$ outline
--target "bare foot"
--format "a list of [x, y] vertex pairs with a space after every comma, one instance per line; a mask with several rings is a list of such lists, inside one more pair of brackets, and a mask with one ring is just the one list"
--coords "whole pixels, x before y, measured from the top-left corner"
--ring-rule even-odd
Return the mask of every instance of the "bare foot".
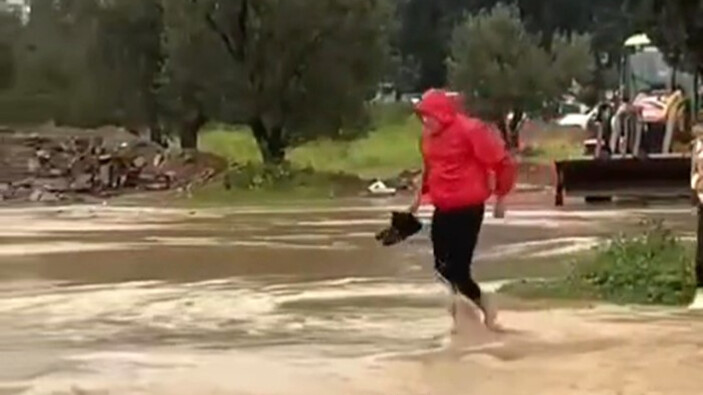
[[497, 322], [497, 320], [493, 320], [491, 321], [485, 321], [484, 323], [487, 328], [491, 331], [498, 333], [503, 333], [507, 332], [507, 329]]
[[484, 323], [487, 328], [492, 331], [499, 332], [505, 330], [498, 323], [498, 313], [493, 304], [489, 296], [484, 294], [482, 297], [481, 302], [479, 306], [484, 316]]

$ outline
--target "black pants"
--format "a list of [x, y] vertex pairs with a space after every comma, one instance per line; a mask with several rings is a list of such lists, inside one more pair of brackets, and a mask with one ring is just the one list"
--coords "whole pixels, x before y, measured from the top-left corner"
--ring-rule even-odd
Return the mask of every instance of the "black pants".
[[478, 239], [485, 211], [484, 205], [479, 205], [459, 209], [446, 211], [436, 210], [433, 217], [431, 235], [435, 260], [435, 270], [451, 285], [453, 292], [459, 292], [476, 303], [480, 305], [481, 289], [471, 276], [471, 266], [473, 255]]

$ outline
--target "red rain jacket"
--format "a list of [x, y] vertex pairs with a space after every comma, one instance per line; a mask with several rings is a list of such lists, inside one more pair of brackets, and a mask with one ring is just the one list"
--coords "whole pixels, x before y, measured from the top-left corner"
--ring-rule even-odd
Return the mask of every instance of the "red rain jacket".
[[[434, 131], [423, 130], [421, 146], [425, 167], [423, 182], [423, 192], [428, 194], [434, 206], [442, 210], [450, 210], [484, 203], [494, 194], [500, 197], [507, 195], [513, 189], [516, 179], [516, 171], [515, 166], [501, 139], [490, 126], [478, 119], [465, 115], [460, 111], [457, 98], [449, 96], [444, 90], [429, 90], [416, 107], [416, 111], [420, 116], [431, 117], [440, 122], [440, 128]], [[491, 175], [495, 176], [495, 189], [491, 188]]]

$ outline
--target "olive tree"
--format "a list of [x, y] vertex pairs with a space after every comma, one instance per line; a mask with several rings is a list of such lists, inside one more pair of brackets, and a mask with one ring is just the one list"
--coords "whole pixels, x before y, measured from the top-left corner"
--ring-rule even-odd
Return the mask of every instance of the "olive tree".
[[454, 31], [448, 65], [451, 86], [465, 95], [465, 103], [471, 113], [495, 123], [500, 129], [507, 144], [512, 148], [516, 148], [518, 135], [515, 122], [507, 123], [506, 118], [512, 112], [514, 120], [519, 120], [526, 111], [539, 110], [551, 102], [558, 99], [571, 88], [574, 83], [586, 80], [590, 77], [592, 58], [589, 36], [573, 34], [569, 36], [557, 35], [546, 45], [539, 35], [528, 32], [520, 17], [520, 10], [515, 6], [499, 4], [492, 8], [467, 17]]
[[392, 22], [392, 3], [387, 0], [180, 0], [165, 3], [167, 61], [165, 90], [170, 92], [175, 105], [193, 114], [195, 119], [207, 119], [247, 125], [251, 128], [265, 163], [279, 163], [285, 159], [286, 149], [290, 146], [321, 135], [336, 137], [350, 128], [365, 108], [366, 99], [373, 93], [387, 69], [389, 32]]

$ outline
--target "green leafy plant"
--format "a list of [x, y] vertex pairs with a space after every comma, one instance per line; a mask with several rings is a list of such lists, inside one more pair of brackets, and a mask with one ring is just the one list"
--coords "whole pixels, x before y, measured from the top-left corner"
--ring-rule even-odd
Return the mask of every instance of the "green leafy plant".
[[279, 165], [250, 163], [245, 165], [234, 165], [226, 175], [226, 182], [232, 190], [248, 191], [267, 190], [292, 190], [298, 188], [318, 188], [327, 189], [332, 193], [337, 190], [342, 191], [351, 190], [358, 191], [364, 184], [362, 180], [356, 176], [339, 173], [333, 173], [317, 172], [310, 168], [297, 168], [286, 162]]
[[681, 305], [689, 302], [695, 292], [696, 282], [693, 267], [693, 250], [687, 246], [659, 221], [648, 221], [643, 223], [644, 232], [634, 235], [619, 234], [603, 246], [598, 248], [594, 257], [584, 262], [577, 262], [568, 277], [552, 281], [526, 282], [511, 284], [502, 290], [520, 296], [541, 298], [552, 297], [572, 299], [577, 298], [600, 300], [621, 304]]

